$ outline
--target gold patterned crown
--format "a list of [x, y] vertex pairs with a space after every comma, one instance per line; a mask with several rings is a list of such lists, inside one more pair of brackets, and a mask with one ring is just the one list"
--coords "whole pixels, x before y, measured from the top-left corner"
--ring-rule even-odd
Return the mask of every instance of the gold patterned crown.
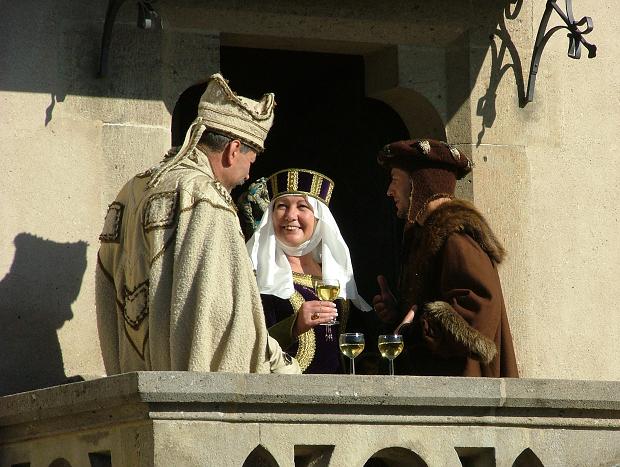
[[255, 149], [259, 152], [264, 150], [264, 143], [273, 122], [275, 105], [274, 94], [270, 93], [265, 93], [259, 102], [245, 97], [236, 95], [221, 74], [217, 73], [210, 77], [207, 87], [198, 105], [198, 116], [201, 117], [207, 128], [213, 131], [239, 140]]
[[269, 177], [267, 185], [270, 200], [289, 194], [296, 195], [309, 195], [329, 205], [334, 186], [333, 180], [318, 172], [310, 170], [293, 168], [279, 171]]

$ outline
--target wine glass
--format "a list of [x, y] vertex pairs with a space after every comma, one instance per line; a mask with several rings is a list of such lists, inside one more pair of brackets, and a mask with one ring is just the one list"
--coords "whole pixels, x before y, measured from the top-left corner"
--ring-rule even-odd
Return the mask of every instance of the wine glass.
[[341, 333], [339, 339], [339, 346], [342, 353], [346, 356], [350, 358], [351, 362], [351, 370], [350, 374], [355, 375], [355, 366], [354, 359], [363, 351], [365, 344], [364, 334], [360, 333]]
[[[338, 280], [333, 278], [323, 278], [323, 279], [315, 281], [315, 288], [318, 298], [323, 301], [334, 301], [338, 296], [340, 292], [340, 285]], [[335, 317], [332, 321], [325, 323], [321, 323], [322, 325], [331, 326], [339, 323]]]
[[403, 336], [395, 333], [394, 335], [378, 335], [378, 347], [381, 354], [383, 358], [387, 358], [389, 361], [389, 367], [390, 375], [394, 376], [394, 366], [393, 361], [402, 351], [404, 347]]

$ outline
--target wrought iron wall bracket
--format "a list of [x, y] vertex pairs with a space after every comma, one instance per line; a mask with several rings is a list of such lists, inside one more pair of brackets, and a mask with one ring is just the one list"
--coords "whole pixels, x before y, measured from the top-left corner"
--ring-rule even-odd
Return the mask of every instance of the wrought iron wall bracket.
[[[543, 50], [551, 36], [556, 32], [562, 29], [567, 29], [569, 32], [567, 36], [569, 40], [568, 57], [578, 60], [581, 56], [581, 44], [588, 50], [588, 58], [595, 58], [597, 49], [596, 45], [588, 43], [583, 36], [589, 33], [593, 30], [593, 23], [591, 17], [584, 17], [577, 21], [574, 20], [572, 9], [572, 0], [566, 0], [566, 13], [563, 12], [557, 4], [557, 0], [547, 0], [546, 8], [539, 27], [534, 47], [530, 69], [526, 98], [527, 102], [532, 102], [534, 94], [536, 77]], [[546, 31], [551, 14], [554, 9], [567, 25], [557, 26], [552, 28], [548, 31]], [[585, 29], [581, 30], [579, 29], [585, 25]]]
[[[106, 77], [108, 70], [109, 51], [112, 37], [113, 26], [119, 10], [126, 0], [109, 0], [105, 18], [104, 29], [102, 37], [99, 64], [99, 69], [97, 75], [99, 78]], [[155, 0], [138, 0], [138, 13], [137, 26], [142, 29], [152, 29], [157, 27], [161, 28], [162, 26], [160, 15], [154, 9], [152, 5]]]

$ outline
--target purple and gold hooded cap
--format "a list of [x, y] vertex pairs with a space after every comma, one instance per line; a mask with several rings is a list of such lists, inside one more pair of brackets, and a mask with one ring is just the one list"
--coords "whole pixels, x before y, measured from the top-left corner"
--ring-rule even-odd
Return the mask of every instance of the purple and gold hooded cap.
[[329, 205], [334, 186], [333, 180], [318, 172], [306, 169], [291, 168], [279, 171], [270, 176], [267, 183], [267, 187], [270, 200], [277, 198], [284, 195], [309, 195], [321, 201], [326, 205]]

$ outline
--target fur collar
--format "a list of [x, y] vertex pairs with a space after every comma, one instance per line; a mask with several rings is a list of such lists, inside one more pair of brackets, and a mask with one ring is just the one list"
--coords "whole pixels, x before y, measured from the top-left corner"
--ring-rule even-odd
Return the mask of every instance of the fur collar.
[[428, 216], [423, 226], [426, 231], [425, 240], [428, 256], [434, 256], [443, 246], [448, 237], [454, 233], [465, 233], [472, 237], [496, 264], [501, 263], [507, 253], [489, 226], [483, 215], [469, 202], [459, 199], [454, 199], [441, 205]]

